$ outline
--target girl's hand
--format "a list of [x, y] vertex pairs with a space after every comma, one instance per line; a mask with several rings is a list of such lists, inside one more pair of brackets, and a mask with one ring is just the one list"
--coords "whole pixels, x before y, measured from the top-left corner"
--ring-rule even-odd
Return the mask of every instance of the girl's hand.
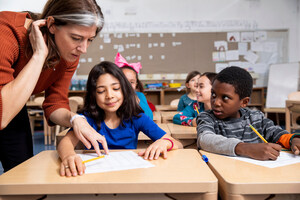
[[29, 36], [30, 41], [33, 52], [33, 54], [37, 54], [40, 58], [41, 55], [44, 60], [45, 60], [48, 54], [48, 48], [46, 43], [47, 39], [42, 33], [40, 29], [42, 27], [46, 26], [46, 20], [42, 19], [43, 20], [39, 20], [32, 22], [31, 29]]
[[170, 147], [171, 143], [171, 142], [167, 140], [163, 139], [158, 139], [160, 140], [157, 140], [149, 146], [146, 150], [143, 150], [137, 154], [140, 156], [143, 156], [144, 159], [148, 159], [151, 160], [155, 159], [155, 160], [159, 158], [160, 154], [163, 154], [163, 158], [166, 159], [167, 157], [167, 150], [169, 145]]
[[83, 174], [85, 170], [85, 166], [82, 162], [82, 159], [77, 154], [74, 154], [67, 156], [63, 159], [61, 163], [60, 174], [61, 176], [65, 176], [69, 177], [74, 176], [81, 175]]
[[88, 123], [85, 118], [80, 117], [78, 117], [73, 120], [73, 129], [76, 136], [86, 147], [86, 148], [90, 149], [92, 145], [99, 157], [101, 154], [98, 142], [100, 142], [102, 145], [106, 155], [110, 154], [109, 153], [109, 152], [107, 144], [105, 137], [104, 137], [95, 131]]

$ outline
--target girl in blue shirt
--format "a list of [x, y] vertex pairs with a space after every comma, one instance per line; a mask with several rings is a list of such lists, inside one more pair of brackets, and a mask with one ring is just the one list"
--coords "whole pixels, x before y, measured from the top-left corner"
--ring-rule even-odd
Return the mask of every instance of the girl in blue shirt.
[[[148, 148], [137, 153], [144, 158], [149, 160], [156, 159], [162, 154], [166, 159], [168, 150], [182, 148], [182, 144], [167, 134], [154, 123], [150, 118], [145, 115], [143, 111], [138, 105], [134, 91], [121, 69], [113, 63], [109, 62], [101, 62], [92, 69], [87, 80], [87, 88], [83, 111], [83, 116], [88, 122], [99, 134], [98, 140], [100, 147], [104, 149], [106, 154], [108, 154], [108, 149], [137, 149], [138, 135], [141, 130], [154, 141]], [[75, 153], [74, 149], [79, 141], [72, 130], [61, 140], [58, 146], [58, 152], [62, 162], [60, 172], [61, 176], [75, 176], [84, 174], [85, 167], [80, 157]]]
[[197, 89], [197, 101], [191, 104], [184, 109], [173, 117], [173, 123], [181, 125], [190, 126], [197, 126], [196, 122], [196, 118], [198, 114], [198, 112], [202, 112], [202, 111], [211, 109], [211, 106], [210, 101], [212, 84], [213, 80], [217, 74], [212, 72], [207, 72], [203, 74], [202, 74], [199, 79]]

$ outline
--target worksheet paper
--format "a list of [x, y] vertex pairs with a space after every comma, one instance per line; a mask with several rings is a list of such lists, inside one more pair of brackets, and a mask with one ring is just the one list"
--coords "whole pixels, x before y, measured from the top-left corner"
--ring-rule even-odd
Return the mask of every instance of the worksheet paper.
[[[96, 173], [114, 171], [126, 170], [130, 169], [145, 168], [153, 167], [155, 166], [148, 161], [139, 156], [135, 152], [131, 151], [123, 151], [121, 152], [110, 152], [109, 155], [105, 155], [105, 157], [92, 161], [85, 163], [86, 168], [85, 173], [87, 174], [92, 173]], [[90, 153], [86, 154], [78, 154], [84, 162], [85, 159], [86, 160], [93, 158], [98, 157], [96, 153]]]
[[280, 156], [274, 161], [270, 160], [264, 161], [257, 160], [249, 158], [241, 157], [230, 157], [230, 158], [238, 160], [247, 162], [258, 165], [270, 168], [272, 168], [284, 166], [297, 163], [300, 163], [300, 156], [285, 152], [280, 152]]

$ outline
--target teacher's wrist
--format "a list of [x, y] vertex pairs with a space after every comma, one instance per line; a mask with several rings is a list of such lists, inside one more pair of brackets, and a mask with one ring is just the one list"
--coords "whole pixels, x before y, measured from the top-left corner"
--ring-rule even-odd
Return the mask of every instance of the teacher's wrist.
[[86, 117], [82, 115], [76, 114], [74, 115], [70, 118], [70, 123], [73, 128], [74, 119], [75, 120], [77, 118], [82, 118], [86, 120]]

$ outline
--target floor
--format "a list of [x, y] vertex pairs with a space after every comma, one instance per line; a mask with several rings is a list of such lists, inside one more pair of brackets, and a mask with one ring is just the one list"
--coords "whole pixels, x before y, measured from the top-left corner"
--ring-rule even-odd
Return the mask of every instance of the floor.
[[[44, 135], [43, 131], [36, 131], [33, 136], [33, 149], [34, 155], [35, 155], [41, 152], [41, 151], [48, 150], [55, 150], [56, 148], [56, 146], [52, 145], [45, 145], [44, 142]], [[3, 169], [0, 161], [0, 175], [3, 173]]]

